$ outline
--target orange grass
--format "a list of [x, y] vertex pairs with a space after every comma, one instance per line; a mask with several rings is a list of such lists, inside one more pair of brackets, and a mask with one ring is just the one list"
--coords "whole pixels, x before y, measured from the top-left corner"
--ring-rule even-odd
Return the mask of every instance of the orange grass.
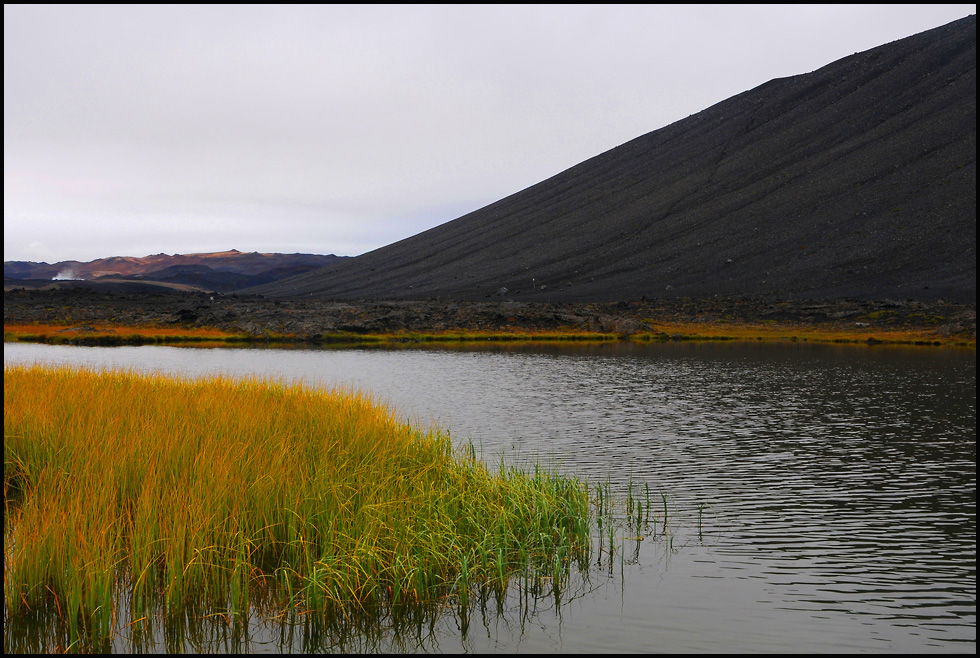
[[380, 334], [365, 334], [346, 332], [329, 333], [311, 337], [304, 337], [289, 333], [267, 334], [259, 336], [233, 333], [211, 328], [143, 327], [85, 323], [72, 325], [4, 324], [5, 341], [18, 342], [122, 343], [140, 339], [146, 342], [183, 342], [194, 341], [235, 342], [270, 341], [287, 343], [292, 342], [349, 343], [514, 341], [542, 342], [567, 341], [615, 341], [621, 337], [614, 333], [594, 332], [571, 329], [545, 330], [529, 330], [511, 329], [494, 331], [478, 330], [449, 330], [437, 332], [413, 332], [405, 331]]
[[180, 327], [126, 326], [104, 323], [79, 323], [68, 325], [30, 324], [10, 324], [4, 323], [4, 341], [65, 342], [99, 339], [109, 340], [116, 339], [123, 341], [135, 338], [143, 338], [150, 342], [160, 342], [164, 339], [206, 341], [232, 340], [245, 338], [244, 334], [237, 334], [213, 328], [184, 328]]
[[941, 335], [938, 331], [930, 329], [883, 328], [857, 328], [813, 327], [793, 325], [734, 323], [650, 323], [655, 327], [655, 332], [635, 334], [629, 338], [636, 341], [661, 340], [727, 340], [750, 341], [792, 341], [916, 345], [958, 345], [975, 346], [975, 339]]
[[446, 433], [406, 425], [384, 406], [352, 391], [328, 391], [264, 381], [215, 378], [193, 381], [154, 375], [36, 366], [4, 366], [4, 592], [7, 614], [13, 618], [45, 611], [59, 620], [72, 647], [98, 650], [120, 626], [149, 627], [160, 621], [221, 615], [231, 620], [247, 617], [261, 593], [267, 614], [329, 617], [386, 606], [429, 605], [454, 597], [465, 605], [471, 584], [505, 589], [511, 574], [535, 570], [562, 575], [574, 559], [587, 563], [591, 528], [586, 485], [555, 475], [504, 468], [494, 474], [470, 452], [457, 452]]
[[[616, 341], [622, 336], [609, 332], [597, 332], [564, 328], [562, 329], [538, 330], [508, 329], [494, 330], [448, 330], [436, 332], [417, 332], [405, 331], [382, 334], [350, 335], [345, 336], [380, 342], [470, 342], [493, 341], [546, 342], [579, 341], [591, 342]], [[328, 335], [323, 338], [328, 341], [333, 337]]]
[[434, 332], [415, 332], [405, 331], [377, 334], [341, 332], [307, 336], [284, 333], [267, 333], [260, 336], [230, 332], [212, 328], [151, 327], [125, 326], [101, 323], [65, 325], [4, 324], [4, 341], [111, 345], [149, 343], [186, 343], [218, 345], [257, 342], [344, 344], [367, 343], [454, 342], [604, 342], [622, 340], [641, 342], [664, 340], [739, 341], [793, 341], [911, 345], [951, 345], [976, 347], [973, 337], [943, 335], [933, 328], [851, 328], [751, 323], [687, 323], [646, 321], [654, 328], [650, 331], [631, 334], [589, 331], [569, 328], [530, 330], [515, 328], [496, 330], [471, 330], [457, 329]]

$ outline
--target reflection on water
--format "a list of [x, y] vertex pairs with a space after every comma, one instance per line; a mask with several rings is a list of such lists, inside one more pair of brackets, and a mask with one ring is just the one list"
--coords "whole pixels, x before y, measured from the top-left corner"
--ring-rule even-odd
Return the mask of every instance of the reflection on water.
[[[327, 618], [282, 612], [270, 598], [268, 605], [253, 600], [247, 613], [239, 616], [188, 610], [170, 617], [161, 609], [154, 615], [129, 624], [130, 614], [125, 596], [119, 597], [119, 608], [112, 643], [89, 642], [84, 653], [287, 653], [430, 653], [471, 651], [488, 637], [495, 636], [498, 649], [518, 647], [529, 629], [548, 627], [556, 629], [561, 625], [561, 610], [596, 591], [587, 574], [581, 572], [565, 581], [570, 589], [557, 593], [545, 580], [538, 586], [518, 577], [502, 591], [494, 587], [474, 588], [474, 599], [465, 607], [455, 598], [433, 605], [412, 605], [375, 611], [359, 611]], [[46, 615], [4, 621], [4, 653], [58, 653], [81, 648], [72, 643], [65, 625], [57, 623], [58, 613], [51, 611]]]
[[[814, 345], [697, 344], [564, 346], [555, 348], [502, 346], [481, 349], [341, 350], [202, 350], [154, 347], [82, 348], [7, 344], [4, 363], [32, 361], [173, 372], [191, 376], [210, 374], [256, 375], [369, 390], [414, 422], [446, 426], [457, 441], [473, 440], [488, 461], [539, 461], [612, 486], [622, 496], [630, 479], [651, 485], [661, 518], [666, 495], [669, 537], [631, 543], [622, 562], [592, 574], [587, 592], [556, 610], [543, 609], [519, 623], [508, 623], [508, 612], [463, 635], [454, 615], [434, 620], [425, 631], [427, 640], [400, 650], [423, 651], [955, 651], [974, 653], [976, 640], [976, 364], [974, 351]], [[399, 650], [385, 641], [369, 650]], [[247, 646], [263, 650], [257, 638]]]

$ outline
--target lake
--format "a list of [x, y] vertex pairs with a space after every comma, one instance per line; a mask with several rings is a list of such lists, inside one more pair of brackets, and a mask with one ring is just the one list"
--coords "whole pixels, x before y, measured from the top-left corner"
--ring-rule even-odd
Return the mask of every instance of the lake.
[[[611, 486], [618, 496], [649, 486], [662, 524], [640, 540], [623, 533], [621, 557], [586, 574], [578, 594], [560, 606], [543, 604], [530, 612], [510, 610], [472, 621], [466, 633], [449, 613], [416, 633], [358, 639], [339, 647], [286, 636], [259, 623], [244, 643], [230, 645], [222, 637], [196, 651], [338, 650], [432, 652], [976, 652], [976, 350], [841, 345], [683, 342], [658, 344], [427, 346], [397, 349], [214, 349], [163, 347], [99, 348], [4, 344], [4, 364], [31, 362], [166, 372], [193, 377], [214, 374], [264, 377], [365, 390], [415, 424], [445, 427], [458, 443], [471, 442], [488, 463], [537, 463]], [[669, 521], [667, 534], [662, 529], [664, 505]]]

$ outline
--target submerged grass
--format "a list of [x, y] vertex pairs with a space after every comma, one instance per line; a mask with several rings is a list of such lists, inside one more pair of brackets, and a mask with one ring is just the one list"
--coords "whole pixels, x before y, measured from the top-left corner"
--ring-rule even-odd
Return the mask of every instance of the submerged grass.
[[275, 617], [325, 620], [383, 613], [451, 602], [464, 608], [472, 595], [490, 590], [501, 596], [512, 579], [548, 578], [556, 593], [573, 567], [588, 569], [591, 522], [589, 491], [583, 482], [540, 470], [490, 469], [469, 450], [455, 450], [447, 434], [401, 423], [387, 408], [357, 393], [221, 377], [192, 381], [163, 376], [39, 366], [4, 366], [4, 571], [5, 621], [44, 613], [60, 619], [64, 649], [104, 649], [120, 625], [136, 634], [183, 619], [220, 616], [233, 623], [258, 607]]

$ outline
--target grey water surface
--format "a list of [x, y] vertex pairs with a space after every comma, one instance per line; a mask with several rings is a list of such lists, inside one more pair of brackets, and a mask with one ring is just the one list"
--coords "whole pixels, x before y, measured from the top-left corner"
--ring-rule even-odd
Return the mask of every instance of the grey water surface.
[[[595, 568], [578, 595], [560, 606], [542, 604], [530, 614], [509, 611], [471, 622], [467, 632], [448, 614], [416, 637], [385, 638], [343, 647], [372, 651], [457, 652], [976, 652], [976, 354], [974, 350], [794, 344], [703, 343], [617, 344], [566, 346], [421, 347], [409, 349], [217, 349], [162, 347], [99, 348], [4, 344], [4, 365], [33, 362], [168, 373], [192, 377], [211, 375], [254, 376], [366, 391], [414, 424], [444, 427], [459, 444], [471, 442], [488, 463], [540, 464], [609, 485], [622, 498], [629, 488], [657, 512], [652, 534], [621, 533], [619, 558]], [[283, 641], [277, 632], [256, 632], [241, 649], [254, 652], [331, 649], [305, 639]], [[205, 651], [229, 650], [219, 642]]]

